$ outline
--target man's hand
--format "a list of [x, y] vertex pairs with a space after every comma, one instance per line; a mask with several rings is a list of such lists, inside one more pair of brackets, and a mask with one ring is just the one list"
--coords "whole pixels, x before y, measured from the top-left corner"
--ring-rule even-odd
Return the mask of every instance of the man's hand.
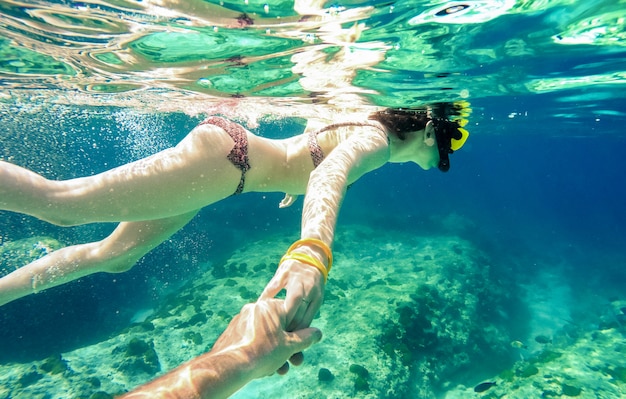
[[287, 309], [283, 300], [268, 299], [245, 305], [237, 316], [233, 319], [214, 345], [210, 352], [203, 354], [145, 385], [119, 398], [120, 399], [157, 399], [174, 398], [203, 399], [207, 398], [216, 399], [227, 398], [250, 381], [277, 372], [284, 374], [288, 369], [288, 358], [294, 366], [302, 363], [302, 351], [321, 339], [321, 330], [314, 328], [306, 328], [291, 332], [287, 330]]
[[232, 321], [213, 346], [212, 351], [216, 353], [235, 351], [245, 357], [244, 363], [249, 365], [252, 379], [269, 375], [275, 372], [282, 374], [286, 373], [289, 367], [286, 362], [288, 359], [296, 366], [302, 363], [303, 359], [301, 352], [308, 347], [321, 339], [321, 331], [316, 328], [305, 328], [290, 332], [288, 328], [287, 306], [285, 301], [269, 298], [271, 299], [261, 299], [255, 303], [245, 305], [237, 316]]

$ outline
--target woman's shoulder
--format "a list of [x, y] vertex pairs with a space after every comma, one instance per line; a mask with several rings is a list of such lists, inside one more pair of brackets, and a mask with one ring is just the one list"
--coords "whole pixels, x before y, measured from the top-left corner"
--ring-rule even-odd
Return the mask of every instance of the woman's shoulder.
[[337, 123], [336, 126], [342, 136], [338, 144], [345, 142], [350, 143], [357, 144], [358, 147], [366, 146], [367, 147], [387, 147], [389, 144], [389, 137], [386, 130], [379, 122], [373, 121], [359, 121], [353, 122]]
[[359, 164], [368, 165], [366, 169], [370, 170], [378, 167], [387, 162], [390, 156], [389, 141], [388, 135], [383, 126], [375, 122], [356, 121], [358, 122], [348, 122], [331, 125], [336, 132], [334, 139], [336, 143], [329, 156], [333, 156], [333, 152], [342, 157], [346, 157]]
[[378, 137], [387, 138], [387, 133], [383, 126], [379, 122], [373, 121], [342, 121], [328, 124], [316, 130], [310, 130], [309, 135], [317, 136], [326, 132], [328, 136], [335, 137], [338, 141], [338, 143], [345, 141], [352, 137]]

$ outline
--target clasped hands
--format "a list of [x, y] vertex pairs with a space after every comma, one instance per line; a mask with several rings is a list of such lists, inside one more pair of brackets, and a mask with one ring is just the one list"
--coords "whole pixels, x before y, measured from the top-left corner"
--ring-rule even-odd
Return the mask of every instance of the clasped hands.
[[[323, 300], [324, 277], [318, 269], [294, 259], [287, 259], [281, 263], [275, 275], [265, 289], [257, 302], [245, 305], [218, 339], [211, 350], [149, 383], [123, 396], [124, 399], [163, 398], [179, 397], [183, 398], [227, 398], [250, 381], [275, 373], [284, 374], [289, 370], [289, 362], [297, 366], [303, 362], [302, 351], [320, 340], [322, 334], [319, 329], [309, 327]], [[285, 301], [273, 298], [283, 289], [287, 290]]]
[[[232, 320], [227, 329], [214, 344], [212, 351], [229, 353], [234, 350], [246, 360], [242, 363], [248, 365], [249, 379], [255, 379], [275, 373], [284, 374], [289, 370], [289, 362], [294, 365], [300, 365], [303, 360], [302, 350], [319, 341], [322, 334], [319, 329], [309, 327], [323, 300], [324, 278], [317, 269], [294, 260], [288, 260], [281, 263], [275, 275], [265, 289], [256, 303], [245, 305], [237, 316]], [[286, 289], [286, 296], [283, 301], [274, 298], [282, 289]]]
[[286, 330], [287, 318], [284, 301], [271, 298], [269, 299], [261, 299], [256, 302], [245, 305], [240, 312], [231, 322], [224, 333], [219, 337], [212, 348], [212, 352], [221, 353], [235, 353], [238, 358], [237, 362], [244, 365], [244, 372], [249, 373], [246, 378], [253, 379], [264, 377], [274, 373], [285, 374], [289, 368], [287, 359], [294, 365], [300, 365], [303, 360], [302, 351], [321, 339], [322, 334], [319, 329], [310, 327], [290, 331]]
[[312, 321], [322, 304], [325, 284], [323, 275], [316, 268], [293, 259], [289, 259], [281, 262], [274, 276], [267, 285], [264, 290], [259, 299], [263, 300], [276, 297], [284, 288], [286, 292], [284, 304], [286, 310], [287, 324], [287, 331], [293, 331], [310, 326]]
[[287, 315], [284, 301], [270, 298], [245, 305], [237, 316], [235, 316], [209, 352], [199, 356], [158, 378], [117, 399], [156, 399], [175, 398], [198, 399], [223, 399], [228, 397], [252, 380], [276, 373], [283, 374], [288, 370], [287, 358], [296, 366], [303, 362], [302, 351], [320, 340], [322, 335], [319, 329], [309, 327], [287, 332]]

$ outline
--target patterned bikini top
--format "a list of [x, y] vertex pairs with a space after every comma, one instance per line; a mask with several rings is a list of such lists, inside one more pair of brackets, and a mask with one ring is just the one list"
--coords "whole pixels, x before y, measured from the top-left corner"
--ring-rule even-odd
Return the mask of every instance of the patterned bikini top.
[[380, 126], [378, 126], [372, 123], [362, 122], [342, 122], [328, 125], [319, 130], [310, 132], [308, 135], [308, 145], [309, 149], [313, 162], [315, 169], [324, 160], [325, 156], [317, 138], [318, 135], [322, 133], [336, 128], [345, 127], [355, 127], [353, 126], [365, 127], [366, 126], [381, 130]]

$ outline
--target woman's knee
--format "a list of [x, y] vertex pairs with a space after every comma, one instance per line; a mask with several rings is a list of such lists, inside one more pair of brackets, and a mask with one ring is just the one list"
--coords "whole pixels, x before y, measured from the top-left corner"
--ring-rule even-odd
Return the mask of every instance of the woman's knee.
[[57, 182], [49, 181], [50, 188], [46, 190], [44, 195], [40, 199], [40, 205], [35, 216], [49, 223], [63, 227], [68, 227], [80, 225], [86, 223], [88, 220], [81, 216], [84, 213], [83, 208], [77, 200], [70, 195], [65, 193], [62, 187], [63, 181]]
[[109, 243], [106, 239], [99, 243], [101, 244], [96, 252], [96, 256], [101, 259], [101, 270], [110, 273], [121, 273], [130, 270], [147, 251], [139, 247], [128, 245], [121, 243]]
[[125, 259], [127, 260], [116, 260], [108, 264], [105, 271], [109, 273], [121, 273], [129, 271], [137, 262], [136, 260]]

